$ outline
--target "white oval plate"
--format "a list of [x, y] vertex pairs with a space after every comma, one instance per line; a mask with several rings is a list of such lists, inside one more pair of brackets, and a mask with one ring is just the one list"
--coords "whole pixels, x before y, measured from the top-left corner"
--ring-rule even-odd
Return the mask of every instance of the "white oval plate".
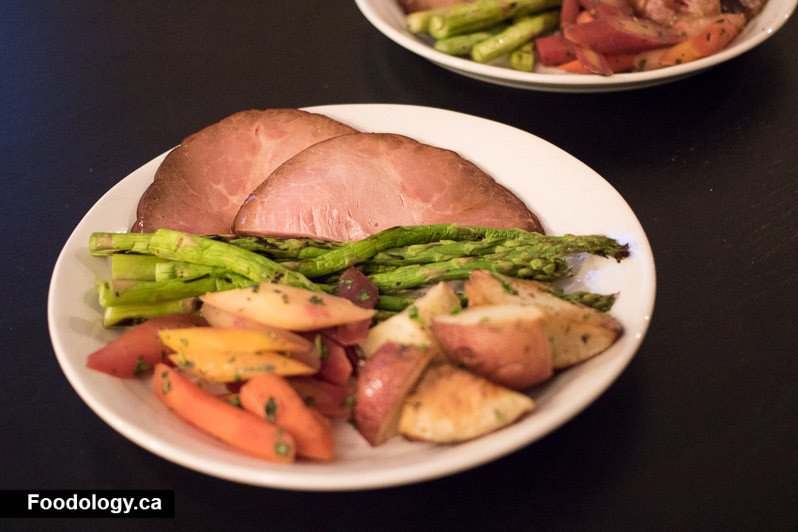
[[336, 425], [337, 459], [329, 464], [298, 463], [285, 466], [248, 457], [181, 421], [163, 407], [150, 390], [150, 380], [122, 380], [85, 368], [86, 356], [120, 333], [103, 329], [94, 287], [95, 279], [110, 277], [108, 260], [89, 256], [88, 239], [92, 231], [126, 231], [133, 222], [138, 199], [151, 181], [164, 154], [149, 162], [118, 183], [96, 203], [74, 230], [59, 256], [52, 276], [48, 305], [49, 328], [58, 361], [75, 390], [100, 417], [127, 438], [158, 455], [196, 471], [243, 483], [296, 490], [349, 490], [392, 486], [434, 478], [471, 468], [510, 453], [546, 435], [585, 408], [612, 383], [633, 357], [646, 331], [654, 305], [655, 273], [652, 253], [640, 223], [620, 195], [594, 171], [560, 149], [524, 131], [476, 117], [438, 109], [411, 106], [375, 105], [338, 105], [309, 108], [365, 131], [402, 133], [427, 143], [455, 150], [477, 164], [525, 200], [550, 234], [575, 233], [608, 234], [630, 244], [632, 256], [620, 263], [595, 257], [573, 263], [579, 274], [572, 282], [572, 288], [621, 294], [612, 312], [625, 326], [625, 335], [605, 353], [563, 372], [531, 393], [538, 407], [520, 423], [473, 441], [449, 447], [407, 442], [398, 437], [378, 448], [371, 448], [347, 422]]
[[747, 24], [743, 31], [724, 51], [709, 57], [682, 65], [645, 72], [615, 74], [611, 76], [585, 75], [565, 73], [553, 68], [538, 67], [533, 73], [522, 72], [494, 65], [481, 64], [462, 58], [451, 56], [437, 51], [431, 46], [432, 40], [413, 35], [406, 30], [403, 13], [394, 0], [355, 0], [363, 15], [383, 34], [398, 44], [440, 66], [457, 73], [487, 82], [517, 88], [542, 91], [580, 93], [621, 91], [658, 85], [688, 77], [733, 58], [753, 48], [768, 38], [784, 24], [795, 9], [798, 0], [769, 0], [760, 14]]

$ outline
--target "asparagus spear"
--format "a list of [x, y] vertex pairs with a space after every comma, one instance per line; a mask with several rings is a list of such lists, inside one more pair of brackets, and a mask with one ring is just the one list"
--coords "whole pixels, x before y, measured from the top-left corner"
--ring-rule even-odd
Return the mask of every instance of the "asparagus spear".
[[554, 258], [577, 253], [588, 253], [606, 257], [622, 258], [628, 255], [628, 250], [613, 239], [600, 235], [592, 235], [580, 236], [567, 234], [562, 236], [550, 236], [537, 233], [525, 233], [515, 238], [491, 237], [478, 241], [456, 241], [444, 240], [389, 249], [377, 254], [366, 262], [363, 266], [364, 271], [375, 273], [385, 271], [386, 267], [393, 267], [444, 261], [463, 256], [476, 256], [524, 248], [529, 255], [544, 258]]
[[143, 319], [151, 318], [168, 314], [179, 313], [189, 314], [197, 311], [200, 306], [200, 300], [196, 298], [192, 297], [179, 300], [167, 301], [151, 304], [131, 304], [108, 307], [104, 310], [103, 326], [107, 328], [115, 326], [124, 326], [136, 324]]
[[434, 45], [435, 49], [443, 53], [456, 56], [469, 56], [474, 45], [502, 32], [507, 26], [503, 24], [498, 24], [480, 31], [459, 35], [437, 40]]
[[280, 238], [258, 237], [242, 237], [235, 235], [211, 235], [207, 238], [228, 243], [267, 256], [276, 260], [297, 260], [313, 258], [333, 249], [340, 247], [342, 243], [308, 238]]
[[515, 50], [510, 54], [510, 65], [512, 69], [525, 72], [532, 72], [534, 65], [534, 41], [530, 41]]
[[436, 39], [440, 39], [481, 30], [511, 17], [538, 12], [548, 9], [552, 0], [479, 0], [473, 3], [459, 4], [449, 7], [445, 11], [430, 18], [427, 29], [428, 33]]
[[256, 284], [251, 280], [237, 275], [219, 276], [206, 275], [190, 279], [172, 279], [165, 281], [146, 281], [124, 280], [100, 281], [96, 283], [100, 305], [104, 307], [139, 304], [153, 304], [173, 300], [199, 296], [205, 293], [250, 286]]
[[[474, 46], [470, 57], [475, 61], [481, 63], [487, 63], [499, 57], [510, 53], [528, 41], [543, 33], [556, 27], [559, 23], [560, 11], [549, 11], [539, 14], [521, 18], [509, 27], [505, 31]], [[562, 0], [544, 0], [558, 6]]]
[[448, 8], [440, 8], [431, 10], [419, 11], [406, 15], [406, 26], [409, 32], [416, 34], [426, 32], [428, 31], [430, 19], [434, 16], [444, 14]]
[[476, 240], [495, 237], [536, 239], [545, 236], [517, 229], [499, 229], [451, 224], [436, 224], [420, 226], [401, 226], [392, 228], [358, 241], [344, 243], [340, 248], [328, 252], [316, 258], [302, 261], [297, 265], [297, 270], [304, 275], [313, 278], [329, 274], [366, 261], [380, 252], [393, 248], [415, 244], [435, 242], [441, 240]]
[[483, 269], [508, 274], [524, 269], [529, 278], [544, 281], [553, 281], [564, 277], [568, 271], [566, 263], [560, 259], [541, 259], [535, 258], [526, 263], [510, 253], [489, 255], [482, 257], [464, 257], [442, 262], [400, 267], [390, 272], [375, 274], [368, 276], [379, 289], [381, 294], [388, 294], [440, 281], [464, 280], [469, 278], [472, 270], [477, 269]]
[[151, 255], [116, 253], [111, 256], [111, 263], [112, 277], [115, 279], [123, 279], [146, 280], [152, 281], [156, 280], [156, 268], [160, 264], [168, 261]]
[[201, 236], [165, 229], [159, 229], [150, 240], [149, 250], [157, 256], [173, 260], [189, 262], [224, 268], [258, 283], [266, 282], [289, 285], [315, 291], [322, 289], [301, 274], [287, 269], [275, 261], [251, 251], [224, 242]]
[[95, 232], [90, 235], [89, 244], [89, 249], [92, 256], [103, 256], [121, 252], [140, 253], [144, 254], [148, 253], [148, 247], [152, 234], [150, 233], [121, 233]]
[[582, 291], [573, 292], [569, 293], [565, 293], [561, 290], [552, 288], [549, 292], [553, 295], [565, 300], [581, 304], [595, 309], [601, 312], [608, 312], [612, 307], [615, 301], [615, 294], [598, 294]]
[[179, 279], [194, 278], [209, 274], [218, 276], [227, 274], [227, 270], [223, 268], [201, 264], [178, 261], [166, 261], [156, 265], [155, 272], [155, 281], [165, 281], [171, 279]]

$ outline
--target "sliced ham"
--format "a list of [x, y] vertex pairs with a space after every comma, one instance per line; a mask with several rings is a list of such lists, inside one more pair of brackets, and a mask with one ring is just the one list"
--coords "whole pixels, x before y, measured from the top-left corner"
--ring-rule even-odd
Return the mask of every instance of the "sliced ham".
[[322, 115], [291, 109], [273, 109], [264, 111], [249, 110], [237, 113], [188, 137], [168, 155], [157, 171], [153, 182], [139, 201], [136, 220], [131, 232], [151, 232], [161, 227], [201, 234], [230, 233], [233, 220], [243, 201], [274, 169], [293, 156], [313, 144], [336, 136], [354, 133], [355, 129]]
[[360, 239], [394, 226], [445, 223], [457, 223], [498, 228], [520, 228], [531, 231], [542, 231], [537, 219], [520, 199], [473, 164], [452, 151], [430, 146], [397, 134], [358, 133], [326, 140], [311, 146], [282, 165], [248, 197], [235, 218], [234, 232], [241, 235], [311, 237], [345, 241]]

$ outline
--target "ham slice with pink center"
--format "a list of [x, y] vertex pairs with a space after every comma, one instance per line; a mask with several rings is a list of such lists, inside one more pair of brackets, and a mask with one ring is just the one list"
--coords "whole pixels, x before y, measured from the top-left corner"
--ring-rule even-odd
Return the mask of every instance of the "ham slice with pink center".
[[336, 136], [355, 133], [355, 129], [322, 115], [291, 109], [272, 109], [263, 111], [250, 110], [237, 113], [188, 137], [168, 155], [157, 171], [153, 182], [139, 201], [136, 220], [130, 232], [152, 232], [162, 227], [200, 234], [219, 234], [230, 233], [234, 217], [247, 196], [284, 162], [309, 146]]
[[233, 231], [241, 235], [299, 237], [314, 237], [339, 241], [358, 240], [394, 226], [452, 223], [500, 228], [519, 228], [530, 231], [542, 231], [539, 221], [520, 199], [476, 166], [452, 151], [430, 146], [397, 134], [359, 133], [330, 139], [313, 145], [292, 158], [274, 171], [245, 201], [235, 219]]

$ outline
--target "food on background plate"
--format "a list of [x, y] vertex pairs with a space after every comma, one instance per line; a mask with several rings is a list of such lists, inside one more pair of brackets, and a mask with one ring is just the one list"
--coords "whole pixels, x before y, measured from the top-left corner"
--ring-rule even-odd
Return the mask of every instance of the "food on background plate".
[[572, 73], [610, 75], [614, 73], [650, 70], [687, 63], [715, 54], [727, 47], [750, 19], [761, 11], [765, 0], [754, 0], [743, 3], [730, 0], [693, 0], [686, 2], [663, 0], [524, 0], [511, 2], [504, 0], [480, 0], [472, 4], [465, 4], [408, 14], [406, 21], [408, 30], [422, 37], [427, 34], [434, 42], [434, 47], [441, 52], [468, 57], [477, 62], [508, 66], [517, 70], [532, 71], [536, 64]]
[[239, 112], [188, 137], [176, 148], [170, 152], [158, 169], [153, 182], [139, 201], [136, 220], [131, 230], [135, 232], [150, 232], [156, 229], [165, 228], [201, 234], [228, 233], [238, 209], [249, 193], [263, 181], [278, 166], [313, 143], [340, 135], [354, 133], [355, 129], [323, 115], [294, 109], [270, 109], [262, 111], [251, 110]]
[[[159, 227], [152, 232], [92, 234], [88, 245], [93, 256], [111, 257], [113, 279], [96, 283], [106, 327], [143, 321], [88, 358], [87, 367], [125, 378], [154, 374], [153, 392], [182, 419], [249, 453], [281, 463], [302, 459], [329, 461], [336, 456], [331, 421], [351, 420], [369, 445], [381, 445], [399, 434], [411, 440], [451, 443], [478, 437], [516, 421], [535, 406], [525, 391], [567, 366], [594, 356], [612, 344], [623, 332], [619, 323], [606, 314], [616, 295], [561, 292], [553, 283], [571, 275], [566, 256], [587, 253], [620, 261], [629, 255], [628, 246], [603, 235], [544, 235], [535, 215], [509, 191], [460, 155], [397, 135], [352, 133], [316, 142], [277, 167], [253, 193], [238, 215], [258, 236], [192, 233]], [[231, 149], [228, 126], [220, 128], [202, 141], [211, 153], [196, 153], [211, 167]], [[267, 211], [274, 216], [265, 224], [259, 217]], [[141, 201], [155, 202], [149, 188]], [[336, 210], [348, 211], [344, 220]]]

